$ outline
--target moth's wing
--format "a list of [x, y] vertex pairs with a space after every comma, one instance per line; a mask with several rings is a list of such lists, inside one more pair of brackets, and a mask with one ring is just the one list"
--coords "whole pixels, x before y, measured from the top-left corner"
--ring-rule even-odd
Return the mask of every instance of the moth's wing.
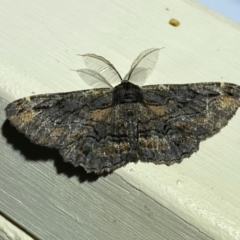
[[102, 57], [95, 54], [86, 54], [82, 55], [79, 56], [82, 56], [85, 64], [87, 68], [96, 72], [103, 76], [104, 79], [113, 87], [121, 83], [122, 79], [120, 75], [116, 69], [109, 61]]
[[93, 88], [105, 88], [107, 87], [112, 88], [112, 86], [102, 75], [97, 72], [90, 69], [80, 69], [76, 70], [80, 76], [87, 84]]
[[66, 93], [37, 95], [17, 100], [9, 104], [5, 109], [7, 117], [10, 121], [19, 131], [23, 133], [33, 142], [37, 144], [58, 149], [64, 160], [70, 162], [76, 166], [83, 166], [89, 172], [93, 171], [99, 173], [107, 169], [110, 170], [116, 165], [121, 164], [121, 159], [113, 163], [106, 157], [105, 159], [100, 156], [105, 154], [101, 150], [98, 145], [108, 145], [107, 136], [111, 134], [112, 93], [111, 89], [96, 89], [94, 90], [89, 90]]
[[157, 62], [160, 49], [151, 48], [153, 49], [148, 49], [142, 52], [134, 61], [129, 71], [124, 78], [124, 80], [127, 80], [140, 86], [142, 86], [147, 78], [152, 72]]
[[139, 151], [144, 161], [151, 161], [158, 164], [163, 163], [169, 165], [175, 162], [180, 162], [183, 158], [188, 157], [194, 152], [198, 150], [200, 141], [212, 136], [218, 132], [224, 127], [233, 116], [240, 105], [240, 86], [228, 83], [199, 83], [197, 84], [173, 85], [164, 85], [146, 86], [142, 88], [144, 101], [139, 128]]

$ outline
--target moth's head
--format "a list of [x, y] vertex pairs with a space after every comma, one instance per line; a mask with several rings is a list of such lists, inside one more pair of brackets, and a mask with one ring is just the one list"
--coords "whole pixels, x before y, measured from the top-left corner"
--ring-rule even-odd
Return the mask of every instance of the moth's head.
[[128, 81], [122, 81], [122, 83], [117, 86], [113, 89], [113, 101], [115, 104], [130, 103], [142, 102], [143, 98], [141, 88], [138, 86], [133, 84]]

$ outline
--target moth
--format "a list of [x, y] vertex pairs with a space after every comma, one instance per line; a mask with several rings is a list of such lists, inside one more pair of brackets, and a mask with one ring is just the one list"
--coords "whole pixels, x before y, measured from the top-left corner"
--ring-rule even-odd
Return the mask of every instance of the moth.
[[149, 49], [142, 52], [134, 61], [128, 73], [123, 79], [113, 65], [103, 57], [93, 54], [86, 54], [82, 55], [87, 68], [78, 70], [80, 75], [92, 83], [105, 83], [107, 87], [63, 93], [43, 94], [23, 98], [10, 103], [6, 108], [6, 115], [12, 125], [16, 127], [18, 131], [24, 133], [33, 143], [52, 148], [58, 149], [64, 160], [71, 163], [75, 166], [82, 166], [88, 173], [93, 172], [99, 174], [112, 171], [130, 162], [142, 161], [170, 165], [174, 163], [180, 163], [183, 159], [191, 156], [194, 152], [198, 151], [200, 142], [220, 131], [234, 115], [240, 105], [240, 86], [231, 83], [213, 82], [186, 84], [172, 84], [141, 86], [151, 73], [156, 64], [160, 49]]

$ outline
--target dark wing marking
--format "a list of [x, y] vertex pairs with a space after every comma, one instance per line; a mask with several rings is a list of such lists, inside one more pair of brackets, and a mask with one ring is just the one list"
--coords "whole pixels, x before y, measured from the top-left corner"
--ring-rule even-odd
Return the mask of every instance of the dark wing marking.
[[160, 85], [146, 86], [142, 88], [144, 103], [141, 116], [139, 120], [139, 154], [144, 161], [150, 161], [157, 164], [164, 163], [169, 165], [175, 162], [181, 162], [182, 159], [189, 156], [198, 150], [200, 141], [212, 136], [218, 132], [224, 127], [233, 116], [240, 105], [240, 87], [236, 85], [228, 83], [199, 83], [195, 84], [173, 85]]
[[87, 172], [101, 173], [105, 171], [111, 171], [131, 161], [135, 161], [139, 158], [144, 161], [150, 161], [157, 164], [164, 163], [168, 165], [177, 162], [197, 151], [200, 141], [217, 133], [235, 113], [240, 105], [240, 87], [236, 85], [227, 83], [201, 83], [197, 84], [173, 85], [162, 85], [146, 86], [142, 88], [143, 102], [133, 102], [121, 104], [113, 104], [113, 92], [109, 89], [100, 89], [54, 94], [46, 94], [24, 98], [9, 104], [6, 109], [7, 117], [13, 125], [33, 142], [44, 146], [57, 148], [65, 160], [77, 166], [83, 166]]
[[72, 92], [67, 93], [47, 94], [32, 96], [17, 100], [9, 104], [6, 108], [7, 117], [10, 121], [19, 131], [24, 133], [29, 139], [35, 143], [49, 147], [60, 147], [66, 143], [66, 139], [68, 135], [72, 130], [76, 130], [80, 128], [90, 116], [94, 108], [107, 108], [111, 103], [111, 91], [108, 89], [102, 89], [100, 90], [91, 90]]
[[6, 111], [7, 117], [10, 121], [19, 131], [23, 133], [33, 142], [40, 145], [57, 148], [65, 161], [70, 162], [76, 166], [83, 166], [87, 172], [93, 172], [100, 173], [104, 171], [110, 171], [126, 163], [125, 159], [127, 154], [121, 154], [127, 150], [125, 143], [118, 139], [118, 135], [112, 136], [113, 128], [118, 129], [114, 121], [114, 111], [112, 105], [112, 91], [108, 89], [96, 89], [91, 90], [54, 94], [46, 94], [29, 97], [17, 100], [7, 106]]

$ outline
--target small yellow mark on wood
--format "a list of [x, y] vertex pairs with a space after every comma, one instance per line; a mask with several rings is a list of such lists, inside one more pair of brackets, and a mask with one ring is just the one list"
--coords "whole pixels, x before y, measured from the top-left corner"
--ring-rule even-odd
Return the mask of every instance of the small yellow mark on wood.
[[173, 18], [169, 20], [169, 24], [175, 27], [178, 27], [180, 24], [181, 23], [177, 20]]

